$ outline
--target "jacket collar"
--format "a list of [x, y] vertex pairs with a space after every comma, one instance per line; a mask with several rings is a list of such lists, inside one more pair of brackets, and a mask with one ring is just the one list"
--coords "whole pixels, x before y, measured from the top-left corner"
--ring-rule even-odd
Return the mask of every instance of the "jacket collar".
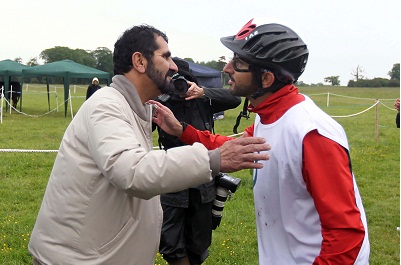
[[285, 112], [293, 106], [305, 100], [304, 96], [298, 93], [298, 88], [293, 85], [287, 85], [282, 88], [266, 99], [266, 100], [256, 107], [249, 105], [248, 110], [255, 113], [259, 114], [262, 124], [270, 124], [276, 121], [285, 114]]
[[112, 83], [109, 85], [114, 88], [122, 94], [128, 103], [130, 107], [142, 120], [146, 121], [150, 121], [150, 113], [151, 109], [150, 107], [146, 107], [147, 104], [142, 104], [142, 103], [137, 90], [135, 86], [123, 75], [115, 75], [112, 79]]

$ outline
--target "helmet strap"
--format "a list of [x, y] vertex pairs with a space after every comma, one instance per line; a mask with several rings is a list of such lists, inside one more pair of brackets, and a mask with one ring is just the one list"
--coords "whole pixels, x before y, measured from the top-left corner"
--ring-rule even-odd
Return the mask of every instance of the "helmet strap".
[[262, 79], [262, 74], [267, 71], [270, 71], [265, 69], [258, 66], [252, 65], [252, 68], [250, 67], [251, 70], [259, 88], [257, 90], [253, 95], [252, 93], [252, 98], [256, 99], [257, 98], [269, 92], [271, 93], [275, 93], [276, 92], [284, 86], [287, 84], [276, 78], [276, 72], [272, 71], [275, 77], [275, 79], [272, 85], [268, 88], [263, 88]]
[[269, 92], [269, 89], [264, 89], [262, 83], [262, 73], [266, 72], [267, 70], [255, 65], [252, 65], [252, 68], [250, 67], [252, 70], [253, 76], [257, 83], [258, 88], [256, 92], [253, 95], [252, 93], [252, 98], [256, 99], [257, 98], [264, 95], [265, 93]]

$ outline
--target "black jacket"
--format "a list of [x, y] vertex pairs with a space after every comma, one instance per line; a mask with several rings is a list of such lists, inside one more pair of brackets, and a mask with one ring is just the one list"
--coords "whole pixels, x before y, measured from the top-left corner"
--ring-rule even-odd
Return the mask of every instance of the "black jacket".
[[91, 84], [90, 86], [89, 84], [86, 95], [86, 99], [87, 99], [94, 93], [99, 89], [102, 88], [98, 85]]
[[[241, 104], [241, 98], [233, 96], [228, 89], [220, 88], [204, 88], [205, 93], [204, 97], [191, 100], [188, 101], [173, 94], [166, 102], [162, 103], [168, 107], [174, 114], [177, 119], [181, 122], [185, 122], [200, 130], [208, 130], [212, 132], [213, 128], [213, 114], [226, 110], [234, 108]], [[187, 207], [189, 195], [188, 189], [180, 192], [166, 194], [161, 196], [161, 203], [167, 205], [177, 207]], [[163, 149], [167, 150], [174, 147], [186, 145], [177, 138], [177, 137], [169, 135], [159, 128], [158, 129], [159, 137], [159, 144]], [[195, 187], [200, 190], [202, 204], [213, 201], [216, 195], [216, 189], [214, 181]]]

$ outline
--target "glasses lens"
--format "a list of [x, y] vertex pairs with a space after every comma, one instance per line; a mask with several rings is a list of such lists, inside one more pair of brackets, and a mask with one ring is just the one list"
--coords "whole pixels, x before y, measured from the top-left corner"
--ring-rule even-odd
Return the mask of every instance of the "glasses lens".
[[238, 57], [239, 56], [235, 54], [231, 61], [232, 61], [233, 65], [235, 71], [240, 72], [250, 72], [249, 68], [249, 64], [244, 61]]

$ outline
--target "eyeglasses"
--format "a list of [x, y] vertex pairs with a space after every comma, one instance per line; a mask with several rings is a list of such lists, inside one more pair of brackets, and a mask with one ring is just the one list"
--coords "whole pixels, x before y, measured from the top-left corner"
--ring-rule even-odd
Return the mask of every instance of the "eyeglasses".
[[230, 62], [233, 64], [233, 67], [236, 72], [251, 72], [251, 70], [249, 68], [250, 64], [241, 59], [237, 54], [234, 54], [234, 55]]

